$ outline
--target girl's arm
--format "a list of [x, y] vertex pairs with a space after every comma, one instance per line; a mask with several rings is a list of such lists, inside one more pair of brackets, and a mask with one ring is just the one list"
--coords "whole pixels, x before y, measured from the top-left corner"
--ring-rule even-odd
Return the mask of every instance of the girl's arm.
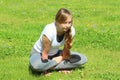
[[42, 55], [42, 60], [48, 60], [48, 52], [50, 48], [51, 44], [50, 40], [44, 35], [42, 37], [43, 48]]

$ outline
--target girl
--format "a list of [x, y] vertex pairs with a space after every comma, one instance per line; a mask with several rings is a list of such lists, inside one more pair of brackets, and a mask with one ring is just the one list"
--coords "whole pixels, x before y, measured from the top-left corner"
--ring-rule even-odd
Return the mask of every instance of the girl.
[[[32, 69], [33, 70], [41, 72], [44, 72], [48, 70], [59, 70], [63, 69], [66, 70], [75, 68], [79, 67], [87, 62], [87, 60], [86, 56], [77, 52], [70, 51], [70, 50], [72, 46], [72, 42], [75, 34], [75, 30], [72, 24], [73, 20], [72, 21], [72, 17], [71, 13], [66, 9], [62, 8], [57, 12], [55, 19], [55, 22], [54, 22], [50, 24], [46, 25], [41, 34], [40, 38], [37, 40], [32, 49], [30, 59], [30, 66]], [[64, 46], [62, 50], [58, 49], [62, 46]]]

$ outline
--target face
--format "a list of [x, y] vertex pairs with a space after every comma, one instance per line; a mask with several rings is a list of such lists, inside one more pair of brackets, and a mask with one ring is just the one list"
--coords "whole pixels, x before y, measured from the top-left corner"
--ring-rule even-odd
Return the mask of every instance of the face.
[[71, 28], [72, 24], [72, 17], [69, 15], [68, 14], [66, 21], [62, 23], [57, 23], [57, 28], [58, 32], [64, 33]]

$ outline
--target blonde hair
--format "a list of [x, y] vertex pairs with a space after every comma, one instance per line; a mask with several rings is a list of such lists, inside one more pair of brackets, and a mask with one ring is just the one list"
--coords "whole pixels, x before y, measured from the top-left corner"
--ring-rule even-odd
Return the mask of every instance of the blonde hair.
[[[65, 43], [63, 51], [63, 54], [65, 52], [66, 53], [66, 57], [70, 57], [70, 50], [69, 49], [71, 48], [72, 40], [71, 27], [65, 34]], [[67, 18], [70, 14], [72, 16], [70, 12], [66, 9], [65, 8], [61, 8], [57, 13], [55, 19], [56, 22], [60, 23], [64, 23], [67, 19]]]

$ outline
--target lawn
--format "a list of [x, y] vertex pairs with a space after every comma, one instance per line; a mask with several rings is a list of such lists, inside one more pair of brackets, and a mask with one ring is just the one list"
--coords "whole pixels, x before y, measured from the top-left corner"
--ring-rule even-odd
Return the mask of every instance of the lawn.
[[[120, 4], [119, 6], [120, 0], [70, 0], [72, 1], [66, 0], [14, 0], [1, 0], [0, 3], [0, 80], [120, 80], [120, 15]], [[73, 46], [71, 50], [73, 51], [77, 51], [84, 54], [88, 57], [88, 61], [82, 68], [76, 69], [70, 74], [65, 74], [54, 71], [51, 75], [47, 77], [42, 75], [34, 75], [30, 73], [28, 68], [29, 62], [29, 58], [31, 49], [35, 42], [39, 37], [41, 32], [45, 25], [50, 23], [54, 21], [54, 18], [59, 8], [65, 8], [69, 9], [72, 13], [73, 15], [73, 24], [76, 30], [76, 35], [74, 41]]]

